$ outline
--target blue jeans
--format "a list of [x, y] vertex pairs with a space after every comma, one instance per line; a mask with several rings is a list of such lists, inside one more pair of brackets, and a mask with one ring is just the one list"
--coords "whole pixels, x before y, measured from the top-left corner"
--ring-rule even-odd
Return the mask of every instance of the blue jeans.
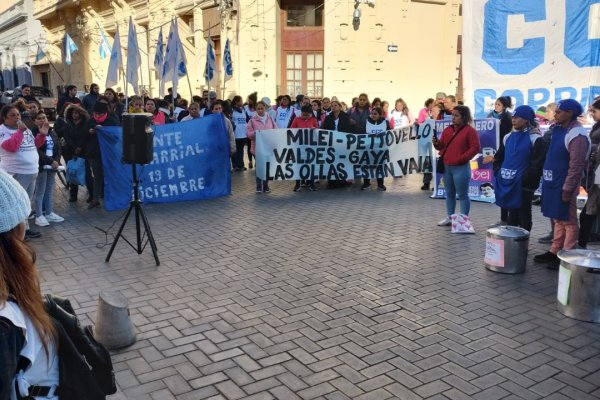
[[457, 195], [460, 202], [460, 209], [462, 214], [468, 215], [470, 210], [470, 199], [468, 195], [469, 181], [471, 174], [470, 164], [467, 164], [456, 166], [445, 165], [444, 182], [446, 194], [446, 201], [447, 215], [449, 216], [455, 213]]
[[[33, 199], [34, 191], [38, 174], [37, 173], [33, 174], [12, 174], [13, 178], [25, 189], [31, 202]], [[26, 226], [29, 230], [29, 224], [26, 219]]]
[[39, 173], [36, 180], [35, 193], [35, 212], [37, 217], [44, 215], [44, 210], [47, 215], [53, 213], [53, 195], [55, 184], [56, 172], [48, 170], [44, 170]]

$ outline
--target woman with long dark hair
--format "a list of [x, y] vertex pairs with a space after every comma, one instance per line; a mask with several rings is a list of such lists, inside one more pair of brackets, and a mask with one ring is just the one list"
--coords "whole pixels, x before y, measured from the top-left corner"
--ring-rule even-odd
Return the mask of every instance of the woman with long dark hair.
[[[44, 308], [38, 274], [35, 264], [35, 254], [25, 241], [26, 221], [31, 210], [28, 194], [17, 181], [0, 169], [0, 348], [3, 352], [0, 356], [0, 400], [16, 399], [18, 387], [20, 398], [29, 398], [29, 389], [33, 386], [53, 387], [59, 385], [59, 377], [58, 336], [56, 328]], [[58, 400], [56, 395], [48, 395], [49, 400]], [[26, 363], [20, 360], [24, 358]]]
[[446, 205], [447, 217], [438, 223], [439, 226], [449, 226], [451, 222], [451, 217], [455, 212], [457, 194], [459, 199], [461, 214], [468, 216], [470, 209], [470, 199], [468, 195], [469, 181], [471, 174], [469, 162], [480, 150], [479, 134], [470, 124], [472, 120], [470, 109], [465, 106], [455, 106], [452, 112], [452, 124], [443, 131], [440, 140], [433, 134], [432, 141], [434, 146], [440, 153], [440, 158], [444, 164], [445, 170], [443, 178], [446, 192]]

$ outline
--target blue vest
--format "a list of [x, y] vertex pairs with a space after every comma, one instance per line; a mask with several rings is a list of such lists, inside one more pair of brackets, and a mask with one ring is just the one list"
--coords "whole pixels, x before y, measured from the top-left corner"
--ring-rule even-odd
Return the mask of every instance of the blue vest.
[[550, 146], [547, 154], [543, 169], [542, 184], [542, 212], [544, 216], [555, 219], [565, 221], [569, 219], [569, 203], [562, 202], [562, 191], [568, 172], [570, 158], [569, 153], [565, 145], [565, 137], [568, 131], [562, 126], [556, 125], [553, 130]]
[[502, 208], [511, 209], [520, 209], [522, 206], [522, 176], [529, 164], [533, 148], [530, 136], [528, 131], [522, 132], [512, 132], [505, 142], [505, 157], [500, 169], [496, 177], [496, 187], [495, 192], [496, 204]]

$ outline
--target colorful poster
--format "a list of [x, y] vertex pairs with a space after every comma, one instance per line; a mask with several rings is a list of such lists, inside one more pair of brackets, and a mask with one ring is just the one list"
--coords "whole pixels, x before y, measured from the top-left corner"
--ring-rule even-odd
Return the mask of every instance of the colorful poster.
[[[494, 156], [498, 148], [499, 136], [499, 119], [474, 119], [474, 127], [479, 134], [480, 142], [480, 152], [470, 161], [471, 171], [471, 178], [469, 181], [469, 196], [471, 200], [490, 203], [495, 203], [495, 180], [491, 163], [486, 164], [482, 163], [485, 156]], [[444, 188], [443, 175], [436, 172], [434, 175], [434, 185], [433, 198], [446, 198], [446, 193]], [[440, 139], [443, 130], [451, 124], [451, 120], [439, 120], [435, 122], [435, 132]]]

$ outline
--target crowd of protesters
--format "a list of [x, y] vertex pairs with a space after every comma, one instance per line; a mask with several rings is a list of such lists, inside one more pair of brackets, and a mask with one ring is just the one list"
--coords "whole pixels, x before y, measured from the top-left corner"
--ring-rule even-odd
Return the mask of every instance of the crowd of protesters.
[[[90, 93], [81, 99], [77, 97], [77, 87], [69, 85], [56, 104], [59, 115], [52, 128], [36, 99], [23, 96], [1, 110], [0, 119], [0, 168], [12, 175], [26, 191], [34, 207], [30, 217], [38, 227], [65, 220], [53, 211], [53, 195], [57, 171], [62, 168], [62, 163], [81, 156], [85, 159], [88, 209], [100, 207], [103, 196], [103, 171], [101, 151], [95, 129], [99, 126], [120, 126], [123, 112], [152, 114], [152, 124], [161, 125], [201, 118], [211, 114], [224, 114], [229, 139], [232, 173], [254, 168], [256, 132], [272, 129], [299, 128], [319, 128], [347, 133], [374, 135], [390, 130], [423, 123], [427, 119], [449, 119], [451, 124], [438, 136], [433, 134], [433, 145], [439, 152], [446, 194], [446, 216], [438, 225], [450, 225], [458, 197], [461, 214], [468, 216], [470, 209], [468, 185], [471, 174], [469, 161], [480, 152], [479, 136], [472, 126], [471, 111], [453, 96], [440, 92], [425, 101], [421, 109], [414, 114], [402, 98], [395, 99], [391, 111], [389, 102], [362, 93], [351, 101], [349, 106], [335, 97], [314, 99], [299, 94], [293, 102], [289, 95], [281, 95], [272, 102], [267, 96], [259, 100], [256, 91], [245, 98], [236, 95], [230, 100], [219, 100], [215, 91], [207, 91], [189, 101], [171, 91], [162, 99], [133, 96], [124, 103], [122, 97], [108, 87], [101, 95], [99, 85], [91, 84]], [[533, 194], [542, 182], [542, 213], [551, 220], [552, 232], [539, 241], [553, 244], [548, 252], [535, 257], [536, 262], [546, 263], [553, 268], [558, 264], [556, 254], [561, 248], [586, 247], [593, 225], [600, 210], [600, 190], [595, 183], [595, 171], [600, 163], [596, 156], [600, 135], [600, 99], [596, 98], [586, 113], [577, 101], [568, 99], [534, 110], [525, 104], [512, 110], [511, 97], [499, 97], [488, 117], [499, 119], [500, 141], [497, 153], [484, 159], [483, 163], [492, 163], [496, 181], [496, 202], [501, 210], [499, 224], [519, 226], [531, 231], [532, 223], [532, 205], [539, 201]], [[297, 180], [293, 187], [293, 192], [317, 190], [318, 180]], [[588, 201], [577, 220], [576, 202], [581, 184], [589, 193]], [[269, 182], [256, 177], [256, 193], [270, 193]], [[595, 123], [590, 132], [582, 128], [580, 120], [589, 115]], [[69, 202], [78, 202], [78, 185], [69, 185]], [[424, 173], [421, 190], [430, 190], [432, 174]], [[328, 181], [328, 187], [348, 186], [352, 181]], [[35, 238], [41, 235], [27, 226], [26, 238]], [[363, 179], [360, 190], [368, 190], [371, 185], [370, 179]], [[386, 191], [383, 178], [377, 178], [377, 190]], [[540, 124], [548, 128], [541, 133]]]

